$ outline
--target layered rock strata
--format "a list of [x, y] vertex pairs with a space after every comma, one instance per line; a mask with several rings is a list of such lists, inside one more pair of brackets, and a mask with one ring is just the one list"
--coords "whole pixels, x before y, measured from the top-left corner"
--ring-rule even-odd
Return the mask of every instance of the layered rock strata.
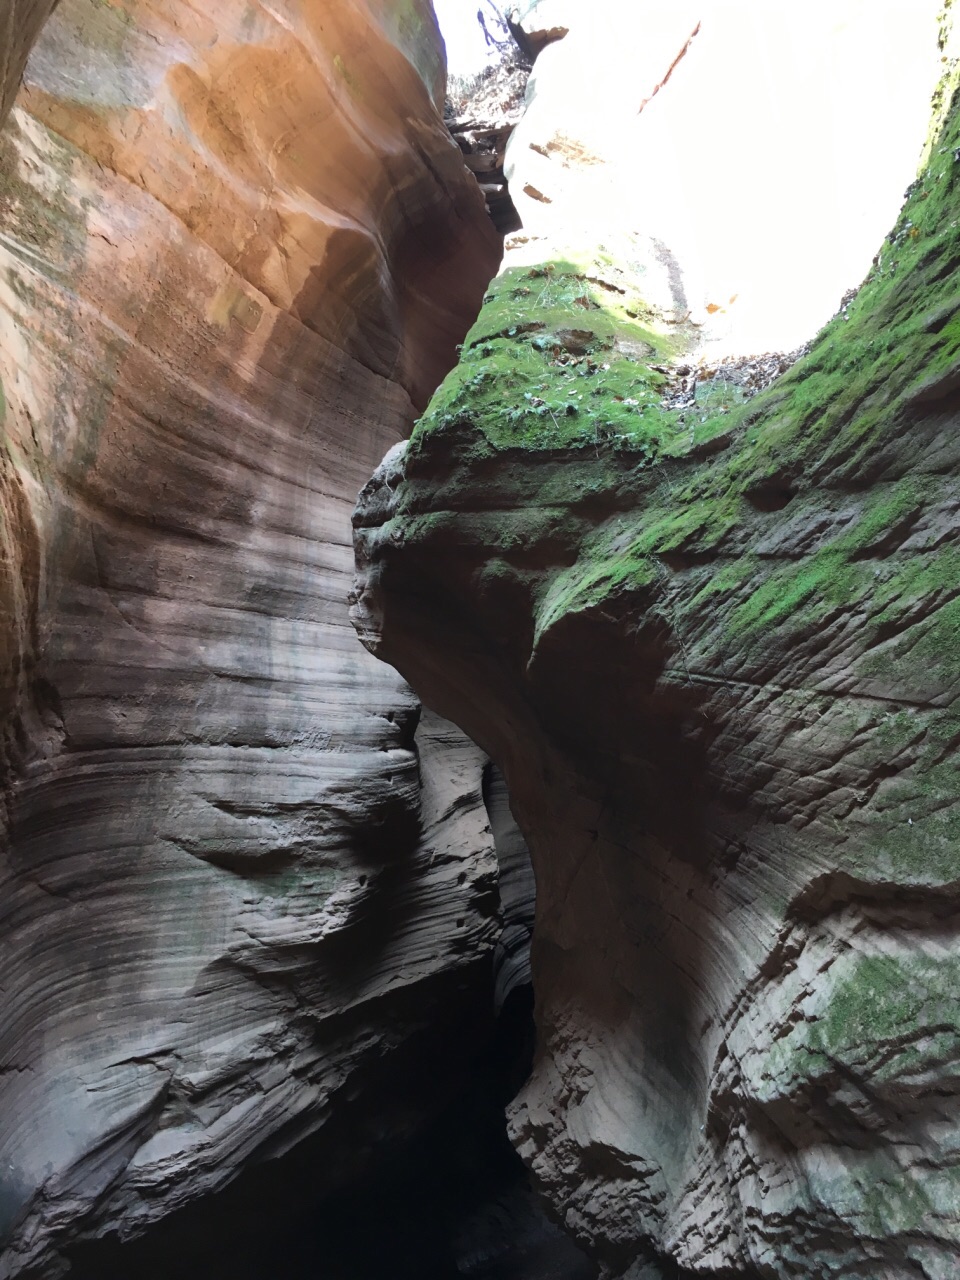
[[536, 887], [529, 851], [510, 809], [509, 795], [502, 772], [495, 765], [487, 764], [484, 780], [484, 798], [496, 850], [498, 869], [498, 887], [503, 915], [503, 927], [494, 953], [494, 1001], [496, 1010], [501, 1012], [511, 996], [521, 995], [530, 982], [530, 948], [535, 915]]
[[365, 490], [355, 517], [359, 573], [355, 617], [364, 643], [402, 672], [432, 707], [461, 724], [501, 767], [538, 876], [533, 968], [539, 1041], [533, 1076], [510, 1112], [513, 1139], [568, 1228], [617, 1276], [949, 1277], [960, 1251], [960, 1006], [955, 995], [960, 913], [958, 578], [960, 559], [960, 332], [955, 282], [960, 268], [960, 107], [956, 103], [864, 285], [788, 373], [750, 401], [720, 379], [695, 388], [693, 411], [663, 404], [671, 368], [701, 341], [676, 298], [673, 262], [641, 239], [612, 261], [609, 244], [510, 267], [497, 281], [452, 373], [406, 448], [393, 451]]
[[[402, 435], [450, 363], [500, 251], [480, 196], [443, 126], [441, 45], [429, 4], [380, 0], [204, 6], [64, 0], [32, 53], [22, 94], [0, 140], [0, 344], [4, 618], [0, 958], [0, 1274], [56, 1275], [59, 1244], [112, 1229], [123, 1237], [311, 1134], [331, 1134], [315, 1178], [318, 1191], [356, 1172], [374, 1146], [415, 1125], [472, 1050], [460, 1013], [486, 1002], [498, 916], [494, 852], [481, 797], [482, 756], [452, 728], [434, 723], [414, 738], [419, 706], [403, 682], [361, 650], [346, 619], [350, 506], [374, 463]], [[433, 1054], [437, 1024], [463, 1033], [449, 1059]]]

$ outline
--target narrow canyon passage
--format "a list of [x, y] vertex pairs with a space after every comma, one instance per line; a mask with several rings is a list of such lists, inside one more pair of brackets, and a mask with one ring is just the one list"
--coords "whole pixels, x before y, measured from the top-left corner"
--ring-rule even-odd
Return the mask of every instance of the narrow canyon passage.
[[284, 1159], [243, 1174], [221, 1194], [164, 1220], [140, 1239], [121, 1245], [113, 1239], [80, 1247], [69, 1253], [75, 1280], [164, 1280], [172, 1274], [202, 1280], [339, 1280], [381, 1280], [385, 1275], [407, 1280], [521, 1280], [593, 1280], [597, 1269], [545, 1215], [520, 1160], [507, 1140], [503, 1110], [528, 1074], [533, 1044], [532, 1005], [527, 971], [494, 1022], [489, 1001], [462, 1009], [463, 1027], [447, 1025], [435, 1032], [432, 1046], [419, 1046], [406, 1065], [411, 1072], [420, 1073], [424, 1056], [451, 1063], [451, 1040], [458, 1035], [475, 1037], [477, 1023], [485, 1027], [487, 1036], [459, 1089], [413, 1140], [381, 1149], [368, 1177], [332, 1196], [318, 1198], [313, 1190], [316, 1163], [325, 1159], [324, 1144], [306, 1140]]
[[441, 30], [428, 0], [0, 0], [0, 992], [0, 1280], [300, 1280], [880, 1280], [952, 1280], [960, 1263], [958, 718], [960, 58], [943, 0], [891, 0], [881, 23], [867, 0], [794, 6], [749, 0], [534, 0], [479, 8], [499, 53], [478, 79], [446, 81]]
[[[406, 444], [390, 451], [357, 503], [355, 625], [370, 651], [398, 668], [429, 705], [461, 726], [501, 767], [536, 869], [538, 892], [532, 964], [538, 1041], [532, 1076], [509, 1109], [511, 1138], [555, 1213], [609, 1277], [947, 1278], [960, 1258], [960, 1167], [957, 1162], [958, 783], [957, 549], [960, 544], [957, 412], [957, 63], [946, 17], [890, 5], [892, 47], [859, 5], [803, 13], [783, 7], [661, 5], [604, 8], [578, 28], [574, 6], [559, 6], [571, 30], [539, 57], [504, 167], [524, 230], [507, 240], [503, 265], [459, 359]], [[879, 190], [897, 169], [890, 154], [867, 156], [885, 127], [850, 127], [848, 92], [911, 125], [901, 183]], [[757, 157], [752, 175], [722, 173], [744, 137]], [[570, 87], [597, 65], [588, 103]], [[917, 38], [919, 79], [900, 78]], [[868, 217], [885, 219], [873, 241], [859, 241]]]

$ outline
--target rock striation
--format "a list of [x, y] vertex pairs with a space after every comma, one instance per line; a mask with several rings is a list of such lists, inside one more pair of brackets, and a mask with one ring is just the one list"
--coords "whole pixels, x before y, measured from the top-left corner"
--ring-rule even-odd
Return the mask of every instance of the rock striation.
[[[618, 1277], [949, 1277], [960, 1249], [960, 1009], [956, 996], [960, 914], [958, 568], [960, 561], [960, 333], [956, 281], [960, 265], [960, 101], [956, 100], [865, 282], [783, 376], [749, 400], [735, 384], [705, 379], [681, 409], [669, 394], [673, 370], [702, 347], [702, 334], [676, 296], [683, 256], [662, 253], [638, 232], [560, 248], [547, 233], [508, 255], [460, 359], [406, 446], [391, 452], [364, 491], [356, 513], [356, 625], [366, 646], [401, 671], [430, 706], [459, 723], [502, 769], [538, 878], [532, 966], [539, 1042], [532, 1076], [510, 1111], [512, 1139], [567, 1228]], [[538, 60], [569, 55], [575, 31]]]
[[[346, 618], [350, 507], [374, 463], [404, 433], [449, 365], [501, 252], [480, 194], [441, 122], [443, 74], [436, 21], [426, 0], [216, 5], [63, 0], [32, 52], [21, 95], [0, 139], [0, 418], [2, 422], [2, 816], [5, 839], [0, 857], [0, 1275], [58, 1275], [62, 1245], [109, 1230], [124, 1237], [311, 1135], [330, 1133], [315, 1177], [318, 1191], [352, 1176], [392, 1134], [406, 1135], [447, 1094], [484, 1020], [499, 912], [494, 849], [481, 796], [483, 756], [452, 727], [425, 720], [404, 682], [361, 650]], [[13, 4], [7, 58], [24, 52], [43, 7]]]

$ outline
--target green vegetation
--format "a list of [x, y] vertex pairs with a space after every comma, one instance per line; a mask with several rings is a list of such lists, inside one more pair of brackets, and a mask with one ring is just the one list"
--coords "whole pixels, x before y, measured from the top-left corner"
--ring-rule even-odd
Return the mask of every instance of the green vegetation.
[[455, 426], [477, 431], [496, 448], [550, 449], [570, 446], [595, 449], [609, 443], [652, 461], [675, 434], [677, 415], [659, 408], [666, 377], [663, 362], [671, 360], [681, 342], [676, 332], [660, 322], [620, 271], [614, 284], [608, 263], [600, 256], [579, 261], [551, 261], [535, 267], [509, 269], [493, 282], [478, 320], [466, 338], [460, 363], [444, 382], [418, 426], [414, 438], [415, 448], [429, 431]]
[[583, 555], [571, 568], [557, 572], [552, 578], [539, 603], [536, 621], [536, 639], [563, 616], [590, 608], [609, 596], [624, 590], [638, 590], [653, 584], [659, 576], [659, 568], [655, 560], [634, 550], [616, 552], [610, 546], [607, 538], [601, 538], [588, 557]]
[[768, 1097], [784, 1091], [794, 1093], [836, 1075], [836, 1064], [843, 1063], [849, 1073], [869, 1080], [873, 1090], [882, 1089], [886, 1082], [903, 1080], [955, 1059], [960, 1051], [960, 1010], [956, 995], [960, 965], [946, 954], [935, 958], [921, 953], [915, 955], [868, 953], [840, 959], [830, 970], [816, 1005], [788, 1034], [776, 1040], [764, 1065], [764, 1092]]
[[770, 574], [746, 602], [733, 611], [730, 621], [732, 629], [747, 631], [779, 624], [797, 615], [802, 606], [811, 603], [814, 618], [834, 607], [847, 606], [875, 587], [874, 569], [856, 558], [920, 507], [920, 500], [915, 483], [906, 480], [889, 491], [883, 489], [871, 496], [853, 526], [820, 550], [796, 564]]
[[[823, 1016], [810, 1025], [809, 1042], [812, 1050], [849, 1061], [876, 1052], [879, 1041], [900, 1042], [912, 1030], [917, 1033], [928, 1020], [931, 1025], [942, 1024], [948, 1008], [955, 1023], [958, 1010], [954, 996], [960, 976], [960, 965], [946, 957], [942, 963], [935, 963], [921, 956], [909, 959], [882, 954], [862, 956], [831, 991]], [[959, 1025], [954, 1037], [960, 1046], [960, 1029]], [[891, 1062], [885, 1064], [887, 1074], [891, 1074]]]
[[[960, 552], [946, 539], [930, 547], [899, 552], [930, 504], [948, 497], [940, 404], [960, 388], [960, 112], [955, 100], [940, 136], [860, 291], [819, 334], [807, 355], [767, 389], [746, 402], [737, 386], [702, 383], [693, 411], [664, 408], [665, 390], [689, 348], [689, 334], [656, 313], [643, 296], [643, 268], [613, 261], [605, 250], [507, 270], [493, 282], [460, 359], [416, 428], [410, 459], [452, 446], [463, 467], [447, 472], [444, 500], [457, 510], [468, 488], [497, 485], [500, 520], [530, 561], [534, 524], [518, 524], [517, 507], [553, 510], [541, 528], [555, 541], [567, 507], [566, 545], [578, 548], [573, 556], [543, 553], [535, 643], [568, 611], [601, 608], [606, 598], [638, 589], [682, 626], [708, 610], [715, 654], [753, 652], [812, 640], [834, 614], [856, 619], [859, 652], [849, 658], [854, 678], [878, 682], [878, 697], [960, 678]], [[812, 531], [793, 542], [780, 533], [792, 524]]]
[[338, 74], [356, 98], [360, 96], [360, 84], [356, 75], [347, 66], [343, 58], [340, 54], [336, 54], [333, 60], [333, 64]]

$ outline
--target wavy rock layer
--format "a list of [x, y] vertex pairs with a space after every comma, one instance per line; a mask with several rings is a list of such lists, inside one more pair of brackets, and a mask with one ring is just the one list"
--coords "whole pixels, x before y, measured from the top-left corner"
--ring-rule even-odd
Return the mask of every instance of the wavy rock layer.
[[699, 388], [695, 414], [661, 407], [664, 371], [695, 339], [671, 306], [668, 263], [613, 263], [603, 253], [508, 270], [491, 290], [462, 358], [403, 453], [395, 450], [365, 490], [357, 514], [357, 624], [368, 647], [402, 671], [431, 706], [460, 723], [501, 767], [538, 876], [533, 968], [539, 1041], [533, 1076], [512, 1109], [512, 1137], [567, 1225], [616, 1275], [940, 1278], [952, 1275], [960, 1248], [960, 1006], [957, 999], [960, 911], [958, 576], [960, 561], [960, 330], [956, 282], [960, 264], [960, 107], [956, 106], [860, 294], [821, 333], [807, 356], [761, 396], [738, 408], [721, 386]]
[[481, 797], [482, 757], [454, 730], [434, 723], [414, 742], [418, 705], [399, 679], [362, 652], [346, 620], [350, 505], [372, 465], [400, 437], [448, 365], [500, 252], [476, 187], [439, 121], [440, 43], [429, 4], [360, 0], [216, 6], [64, 0], [33, 51], [20, 100], [0, 140], [0, 344], [3, 548], [3, 816], [7, 834], [0, 870], [3, 1005], [0, 1024], [0, 1226], [7, 1240], [0, 1273], [55, 1274], [57, 1242], [111, 1228], [125, 1235], [316, 1131], [332, 1132], [317, 1188], [361, 1167], [372, 1142], [409, 1129], [471, 1046], [418, 1060], [417, 1041], [471, 1005], [487, 975], [496, 928], [495, 857]]

